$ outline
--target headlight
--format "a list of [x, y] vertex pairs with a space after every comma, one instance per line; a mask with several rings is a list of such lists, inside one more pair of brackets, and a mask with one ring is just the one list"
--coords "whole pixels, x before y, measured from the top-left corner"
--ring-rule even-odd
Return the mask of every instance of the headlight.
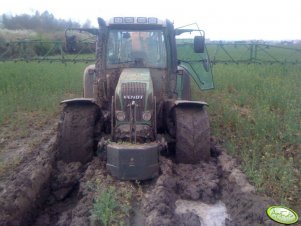
[[116, 111], [116, 117], [118, 121], [124, 121], [125, 119], [125, 113], [122, 111]]
[[143, 120], [148, 121], [150, 121], [152, 116], [151, 112], [149, 111], [144, 111], [142, 115]]

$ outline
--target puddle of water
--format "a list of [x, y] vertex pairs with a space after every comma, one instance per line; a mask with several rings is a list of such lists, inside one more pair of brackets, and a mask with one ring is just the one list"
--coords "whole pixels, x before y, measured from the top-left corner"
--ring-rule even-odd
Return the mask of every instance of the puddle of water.
[[229, 219], [229, 216], [228, 216], [226, 207], [224, 203], [220, 201], [212, 205], [211, 205], [196, 201], [182, 200], [180, 199], [176, 201], [176, 210], [175, 210], [177, 214], [183, 214], [191, 212], [199, 216], [201, 225], [204, 226], [224, 226], [227, 218]]

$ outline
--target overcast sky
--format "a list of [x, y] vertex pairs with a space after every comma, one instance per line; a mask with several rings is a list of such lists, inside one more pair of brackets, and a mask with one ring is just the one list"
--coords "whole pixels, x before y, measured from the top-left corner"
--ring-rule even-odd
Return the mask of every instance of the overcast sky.
[[191, 0], [178, 1], [172, 0], [99, 0], [97, 1], [89, 0], [0, 0], [0, 14], [6, 13], [14, 15], [25, 13], [32, 14], [37, 10], [41, 12], [47, 10], [57, 18], [70, 19], [83, 23], [88, 19], [96, 26], [97, 17], [102, 17], [105, 19], [115, 16], [153, 16], [161, 18], [167, 18], [175, 22], [175, 27], [196, 22], [206, 33], [206, 37], [215, 40], [232, 40], [261, 39], [268, 40], [301, 39], [301, 0], [197, 0], [199, 1]]

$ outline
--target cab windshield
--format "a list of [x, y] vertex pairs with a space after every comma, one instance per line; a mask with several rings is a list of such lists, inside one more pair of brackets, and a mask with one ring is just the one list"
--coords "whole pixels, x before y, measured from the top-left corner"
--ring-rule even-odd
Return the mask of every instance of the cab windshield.
[[107, 68], [128, 67], [136, 67], [159, 68], [166, 68], [166, 49], [164, 37], [162, 30], [146, 30], [142, 31], [126, 30], [110, 30], [109, 32], [107, 52]]

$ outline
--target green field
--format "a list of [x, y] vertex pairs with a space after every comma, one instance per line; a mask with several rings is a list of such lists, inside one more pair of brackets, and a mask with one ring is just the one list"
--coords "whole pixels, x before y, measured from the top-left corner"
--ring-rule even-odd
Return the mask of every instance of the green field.
[[59, 104], [59, 101], [74, 95], [81, 95], [82, 89], [82, 74], [86, 64], [67, 64], [65, 65], [61, 63], [29, 63], [19, 62], [17, 63], [9, 62], [0, 63], [0, 97], [0, 123], [5, 122], [20, 112], [37, 112], [50, 113], [56, 111]]
[[0, 150], [6, 144], [14, 140], [29, 137], [33, 130], [43, 129], [48, 124], [54, 123], [54, 118], [59, 119], [60, 105], [60, 101], [69, 98], [78, 97], [82, 95], [82, 74], [86, 64], [78, 64], [46, 63], [30, 63], [20, 62], [16, 63], [12, 62], [0, 62]]
[[237, 158], [241, 163], [242, 168], [251, 182], [255, 185], [258, 190], [272, 197], [283, 204], [299, 205], [297, 201], [301, 199], [300, 189], [301, 185], [301, 177], [300, 173], [301, 167], [301, 89], [301, 66], [261, 65], [257, 65], [253, 64], [249, 65], [225, 65], [219, 64], [214, 67], [215, 90], [204, 92], [195, 92], [195, 98], [206, 100], [210, 105], [209, 112], [212, 130], [213, 135], [223, 142], [223, 145], [229, 153]]
[[[214, 76], [216, 89], [204, 92], [194, 91], [194, 97], [208, 102], [212, 130], [212, 134], [224, 143], [223, 145], [229, 153], [237, 158], [250, 181], [257, 187], [258, 191], [266, 194], [283, 203], [294, 207], [301, 198], [300, 190], [301, 142], [301, 105], [301, 67], [297, 65], [293, 66], [269, 65], [225, 65], [219, 64], [214, 66]], [[78, 64], [44, 63], [6, 62], [0, 64], [0, 139], [17, 139], [29, 135], [23, 132], [38, 123], [41, 127], [49, 119], [57, 118], [60, 110], [59, 102], [64, 99], [82, 95], [82, 74], [86, 64]], [[7, 129], [11, 129], [12, 133], [8, 136]]]

